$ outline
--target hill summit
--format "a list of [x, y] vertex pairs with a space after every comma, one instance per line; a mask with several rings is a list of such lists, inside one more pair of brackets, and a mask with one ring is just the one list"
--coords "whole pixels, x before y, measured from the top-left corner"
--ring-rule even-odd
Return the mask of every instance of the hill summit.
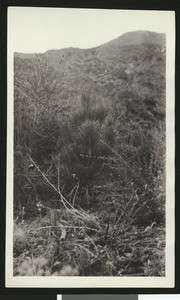
[[161, 33], [157, 33], [149, 31], [144, 31], [140, 30], [138, 31], [128, 32], [113, 40], [100, 46], [100, 47], [113, 46], [125, 46], [130, 45], [149, 44], [158, 44], [164, 46], [165, 46], [165, 34]]

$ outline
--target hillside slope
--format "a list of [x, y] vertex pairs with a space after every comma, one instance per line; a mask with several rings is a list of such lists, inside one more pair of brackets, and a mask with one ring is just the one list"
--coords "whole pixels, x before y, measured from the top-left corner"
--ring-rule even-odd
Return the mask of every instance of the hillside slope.
[[[166, 58], [165, 43], [165, 35], [152, 32], [141, 31], [127, 33], [114, 40], [95, 48], [87, 49], [70, 48], [59, 50], [51, 50], [39, 55], [45, 61], [47, 65], [54, 67], [58, 82], [56, 87], [58, 91], [54, 101], [65, 101], [74, 107], [76, 105], [81, 90], [84, 86], [91, 85], [94, 92], [99, 97], [111, 105], [119, 104], [128, 99], [124, 99], [127, 90], [135, 97], [148, 102], [148, 107], [153, 115], [164, 115], [165, 99], [165, 62]], [[33, 55], [26, 55], [15, 52], [15, 66], [18, 67], [18, 64], [23, 64], [25, 69], [28, 65], [27, 72], [33, 67], [32, 61], [36, 61], [37, 58]]]
[[165, 154], [166, 144], [165, 139], [166, 58], [165, 35], [151, 32], [138, 31], [125, 34], [117, 39], [103, 45], [90, 49], [69, 48], [58, 50], [52, 50], [36, 55], [15, 53], [14, 66], [14, 226], [14, 276], [52, 276], [165, 276], [165, 190]]

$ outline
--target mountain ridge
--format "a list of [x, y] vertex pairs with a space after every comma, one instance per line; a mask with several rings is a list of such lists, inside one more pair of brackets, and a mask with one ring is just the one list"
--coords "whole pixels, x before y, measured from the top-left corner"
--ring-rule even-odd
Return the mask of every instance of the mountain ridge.
[[[22, 68], [32, 82], [35, 79], [33, 65], [35, 64], [37, 69], [42, 73], [43, 80], [49, 81], [48, 85], [51, 85], [55, 75], [57, 80], [56, 88], [57, 92], [53, 99], [54, 103], [64, 102], [69, 105], [72, 110], [76, 108], [80, 94], [83, 88], [89, 86], [93, 86], [93, 91], [97, 98], [101, 98], [103, 101], [120, 108], [114, 109], [120, 112], [122, 108], [122, 103], [128, 102], [130, 98], [134, 99], [138, 99], [139, 103], [137, 106], [146, 101], [147, 111], [151, 111], [153, 120], [157, 114], [164, 116], [165, 112], [165, 93], [166, 75], [165, 71], [166, 67], [165, 35], [160, 33], [141, 31], [132, 32], [126, 33], [118, 38], [100, 46], [94, 48], [86, 49], [73, 48], [73, 47], [56, 50], [47, 50], [44, 54], [40, 54], [40, 62], [35, 53], [29, 56], [21, 54], [15, 56], [15, 68], [19, 67], [20, 74]], [[151, 118], [147, 115], [143, 118]], [[134, 41], [133, 45], [129, 44]], [[22, 78], [25, 74], [21, 74]]]
[[98, 46], [93, 47], [89, 48], [69, 47], [62, 48], [58, 49], [50, 49], [44, 52], [40, 53], [32, 53], [14, 52], [14, 56], [24, 58], [31, 58], [36, 56], [37, 54], [40, 55], [61, 51], [73, 51], [71, 52], [78, 51], [98, 50], [105, 47], [114, 46], [121, 46], [119, 47], [130, 45], [136, 45], [144, 43], [151, 44], [158, 44], [164, 47], [165, 47], [165, 37], [166, 37], [165, 33], [157, 33], [152, 31], [148, 31], [138, 30], [137, 31], [133, 31], [127, 32], [114, 39], [113, 39]]
[[99, 46], [100, 47], [106, 46], [108, 45], [117, 44], [120, 46], [132, 45], [137, 44], [145, 43], [152, 44], [160, 44], [163, 46], [165, 46], [165, 33], [158, 33], [150, 31], [136, 30], [138, 31], [127, 32], [120, 36], [110, 41]]

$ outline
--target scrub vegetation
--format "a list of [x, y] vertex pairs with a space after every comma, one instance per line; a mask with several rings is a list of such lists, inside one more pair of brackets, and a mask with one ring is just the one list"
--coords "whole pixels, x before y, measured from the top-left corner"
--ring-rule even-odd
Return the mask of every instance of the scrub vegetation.
[[165, 276], [165, 122], [166, 52], [164, 35], [151, 32], [139, 31], [126, 34], [108, 43], [92, 49], [81, 49], [71, 48], [59, 50], [50, 50], [43, 54], [14, 54], [14, 263], [14, 276]]

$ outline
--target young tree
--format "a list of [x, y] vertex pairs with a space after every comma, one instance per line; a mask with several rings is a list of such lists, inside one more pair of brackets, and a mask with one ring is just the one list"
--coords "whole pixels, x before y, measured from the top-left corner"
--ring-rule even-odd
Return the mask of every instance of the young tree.
[[[96, 175], [100, 175], [103, 170], [104, 164], [112, 153], [110, 151], [109, 147], [113, 145], [115, 138], [115, 133], [113, 127], [113, 120], [108, 108], [99, 101], [95, 100], [90, 93], [90, 90], [86, 90], [82, 95], [80, 100], [80, 104], [76, 112], [71, 115], [69, 122], [61, 126], [57, 144], [57, 154], [61, 170], [61, 175], [63, 172], [68, 172], [71, 179], [75, 178], [78, 182], [81, 188], [85, 190], [87, 200], [89, 201], [90, 188]], [[68, 186], [73, 189], [73, 179], [72, 181], [72, 185]]]

